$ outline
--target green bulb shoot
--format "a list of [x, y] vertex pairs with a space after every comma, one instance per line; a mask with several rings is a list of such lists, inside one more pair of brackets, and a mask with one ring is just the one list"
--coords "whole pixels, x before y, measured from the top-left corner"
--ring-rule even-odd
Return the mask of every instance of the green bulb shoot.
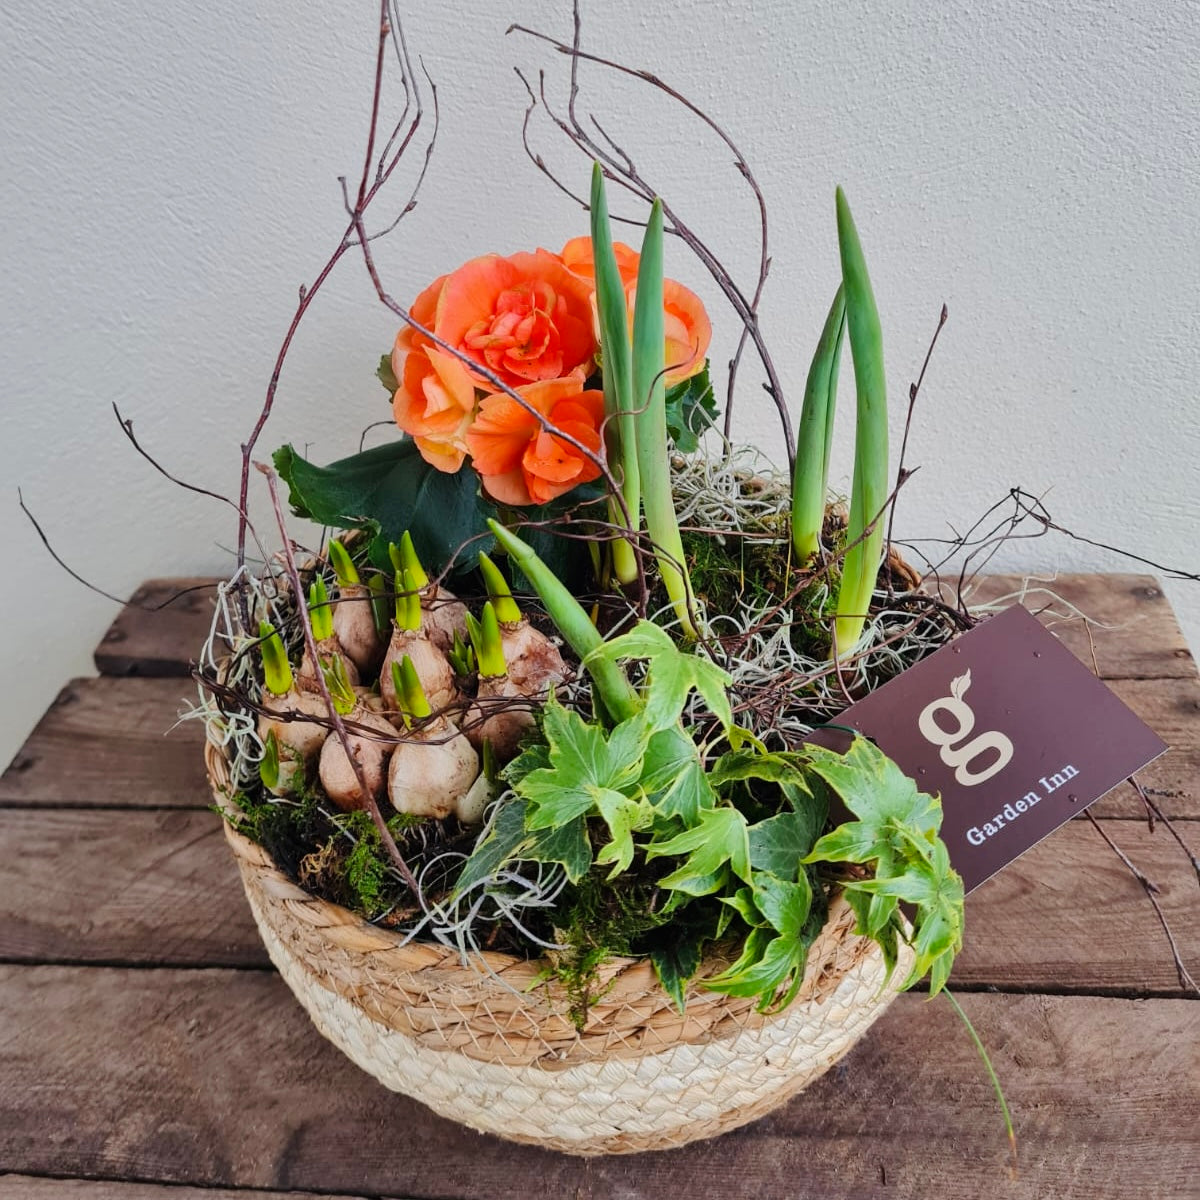
[[[605, 643], [585, 610], [570, 591], [527, 543], [492, 518], [487, 523], [498, 542], [519, 566], [538, 594], [548, 614], [562, 636], [582, 661]], [[597, 655], [587, 666], [599, 698], [609, 715], [618, 723], [633, 716], [641, 709], [641, 701], [621, 668]]]
[[333, 636], [333, 618], [326, 585], [322, 576], [317, 576], [310, 587], [308, 607], [314, 639], [318, 642], [325, 641]]
[[494, 606], [497, 618], [503, 625], [516, 625], [523, 619], [521, 611], [514, 599], [506, 579], [493, 560], [484, 552], [479, 553], [479, 563], [490, 601]]
[[881, 326], [861, 244], [845, 195], [839, 186], [836, 193], [837, 222], [848, 333], [854, 368], [857, 399], [855, 457], [845, 559], [836, 610], [835, 643], [839, 658], [854, 651], [861, 637], [882, 559], [884, 530], [883, 517], [888, 495], [888, 438], [886, 392]]
[[331, 539], [328, 551], [328, 558], [340, 586], [345, 588], [360, 585], [360, 576], [348, 552], [342, 542], [337, 539]]
[[665, 332], [663, 297], [663, 218], [661, 200], [654, 200], [642, 245], [637, 281], [633, 334], [633, 383], [636, 411], [637, 449], [646, 525], [658, 561], [659, 573], [683, 633], [692, 640], [697, 636], [692, 609], [692, 592], [674, 506], [668, 453], [665, 402]]
[[844, 289], [840, 284], [830, 309], [809, 370], [798, 432], [792, 493], [791, 535], [796, 566], [805, 567], [817, 556], [824, 519], [840, 357], [845, 325]]
[[398, 630], [409, 632], [418, 632], [421, 627], [421, 608], [419, 590], [410, 571], [400, 571], [395, 578], [395, 624]]
[[292, 690], [294, 681], [292, 672], [282, 640], [273, 625], [267, 621], [262, 621], [259, 626], [260, 650], [264, 673], [264, 686], [267, 691], [276, 696], [284, 696]]
[[[620, 466], [622, 494], [633, 534], [640, 526], [641, 488], [634, 401], [633, 354], [628, 324], [626, 294], [616, 260], [602, 168], [598, 161], [593, 166], [590, 212], [596, 300], [602, 354], [608, 460]], [[630, 539], [618, 539], [612, 543], [613, 569], [618, 580], [625, 586], [635, 582], [638, 576], [637, 557]], [[610, 520], [617, 525], [626, 524], [625, 514], [615, 500], [610, 500]]]
[[358, 698], [354, 691], [347, 674], [344, 661], [340, 654], [334, 654], [321, 660], [320, 665], [324, 678], [336, 711], [343, 716], [352, 712], [358, 702]]

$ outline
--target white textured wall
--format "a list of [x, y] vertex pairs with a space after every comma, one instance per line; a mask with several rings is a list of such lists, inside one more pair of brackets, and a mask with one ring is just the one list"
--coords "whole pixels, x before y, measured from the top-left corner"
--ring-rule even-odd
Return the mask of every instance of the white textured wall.
[[[1062, 523], [1167, 562], [1200, 565], [1195, 462], [1200, 458], [1200, 223], [1200, 6], [1125, 0], [1012, 0], [964, 5], [804, 0], [733, 4], [678, 0], [584, 0], [588, 46], [654, 68], [708, 108], [743, 144], [771, 204], [774, 265], [763, 321], [797, 408], [807, 359], [836, 277], [831, 191], [845, 184], [866, 244], [884, 319], [895, 400], [902, 401], [944, 299], [952, 314], [924, 393], [911, 449], [922, 469], [904, 498], [898, 522], [908, 534], [935, 534], [968, 521], [1015, 483], [1043, 492]], [[217, 0], [189, 7], [128, 0], [81, 8], [10, 0], [0, 17], [1, 228], [0, 373], [5, 418], [0, 457], [7, 520], [5, 618], [0, 624], [0, 761], [6, 760], [64, 679], [81, 671], [115, 607], [77, 587], [50, 563], [16, 509], [17, 483], [69, 561], [112, 592], [128, 593], [144, 576], [223, 570], [233, 527], [227, 509], [177, 491], [143, 465], [119, 436], [109, 408], [115, 401], [172, 471], [223, 489], [235, 486], [238, 445], [259, 402], [297, 291], [331, 248], [341, 220], [336, 176], [358, 163], [372, 64], [374, 5], [300, 1], [284, 6]], [[502, 36], [513, 18], [565, 35], [570, 27], [566, 0], [409, 5], [409, 37], [441, 89], [442, 137], [421, 205], [380, 254], [396, 294], [408, 298], [435, 274], [478, 252], [559, 244], [585, 221], [521, 156], [523, 93], [511, 67], [549, 65], [560, 96], [561, 67], [529, 40]], [[262, 449], [293, 438], [326, 459], [353, 449], [360, 426], [387, 413], [372, 369], [394, 330], [350, 262], [302, 329]], [[756, 260], [753, 209], [719, 145], [646, 91], [587, 71], [584, 93], [613, 131], [641, 150], [652, 176], [745, 279]], [[1011, 546], [1002, 565], [1035, 569], [1116, 568], [1116, 560], [1095, 549], [1050, 538]], [[747, 370], [740, 433], [776, 446], [769, 411]], [[584, 187], [587, 169], [541, 124], [537, 142]], [[1200, 641], [1200, 587], [1171, 587], [1194, 644]], [[670, 268], [718, 304], [697, 267], [674, 248]], [[733, 326], [722, 315], [715, 362], [727, 357]]]

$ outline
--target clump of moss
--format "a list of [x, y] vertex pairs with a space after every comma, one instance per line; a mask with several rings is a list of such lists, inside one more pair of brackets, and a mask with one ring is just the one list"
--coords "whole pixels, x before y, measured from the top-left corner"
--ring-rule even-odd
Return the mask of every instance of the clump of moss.
[[830, 632], [840, 580], [839, 557], [845, 542], [845, 519], [842, 510], [832, 505], [827, 511], [822, 542], [831, 549], [830, 561], [818, 570], [802, 570], [792, 557], [788, 517], [784, 511], [760, 518], [754, 536], [717, 536], [710, 532], [683, 534], [683, 544], [694, 591], [710, 612], [733, 613], [741, 609], [757, 610], [785, 600], [799, 586], [801, 590], [786, 603], [792, 612], [791, 642], [800, 654], [823, 660], [830, 651]]
[[[240, 792], [232, 798], [238, 812], [231, 819], [236, 830], [263, 847], [282, 870], [315, 895], [356, 911], [371, 921], [393, 914], [410, 916], [415, 907], [405, 885], [396, 877], [370, 814], [365, 811], [342, 812], [333, 809], [314, 785], [305, 785], [295, 797], [277, 798], [265, 793]], [[407, 835], [424, 824], [422, 818], [398, 813], [388, 819], [388, 828], [403, 848], [408, 841]], [[413, 850], [424, 847], [414, 843]]]
[[671, 913], [663, 911], [667, 898], [651, 879], [633, 871], [609, 881], [606, 870], [594, 869], [564, 896], [556, 938], [567, 948], [551, 956], [553, 975], [563, 986], [567, 996], [569, 1017], [580, 1030], [586, 1022], [589, 1007], [605, 993], [597, 990], [599, 968], [612, 958], [645, 955], [644, 938], [671, 920]]

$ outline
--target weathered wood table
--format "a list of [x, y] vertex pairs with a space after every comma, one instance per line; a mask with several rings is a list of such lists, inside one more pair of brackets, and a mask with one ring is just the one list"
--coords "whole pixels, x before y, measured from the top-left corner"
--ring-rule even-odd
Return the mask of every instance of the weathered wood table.
[[[252, 923], [202, 775], [200, 727], [194, 723], [167, 732], [191, 686], [183, 677], [208, 621], [205, 594], [195, 593], [155, 617], [127, 608], [95, 653], [100, 677], [70, 681], [0, 780], [0, 1189], [3, 1199], [208, 1200], [306, 1195], [516, 1198], [837, 1197], [1014, 1197], [1149, 1200], [1200, 1196], [1200, 1003], [1182, 984], [1162, 928], [1144, 891], [1088, 819], [1075, 819], [968, 900], [967, 945], [952, 980], [991, 1054], [1012, 1106], [1021, 1153], [1015, 1180], [993, 1092], [969, 1038], [946, 1001], [903, 995], [841, 1066], [773, 1116], [712, 1142], [631, 1158], [580, 1160], [475, 1135], [378, 1086], [321, 1038], [270, 966]], [[1055, 628], [1174, 749], [1141, 777], [1146, 790], [1191, 844], [1200, 843], [1200, 678], [1155, 580], [1137, 576], [1062, 577], [1054, 588], [1106, 629], [1062, 621]], [[1165, 826], [1149, 829], [1143, 800], [1126, 784], [1092, 808], [1101, 828], [1152, 881], [1185, 963], [1200, 974], [1199, 876]], [[171, 593], [181, 580], [144, 586], [142, 600]], [[987, 581], [1000, 593], [1013, 581]]]

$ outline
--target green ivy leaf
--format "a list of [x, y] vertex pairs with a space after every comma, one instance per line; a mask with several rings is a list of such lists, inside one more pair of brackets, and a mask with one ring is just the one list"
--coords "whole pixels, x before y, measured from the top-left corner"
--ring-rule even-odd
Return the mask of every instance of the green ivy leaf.
[[686, 860], [679, 868], [659, 881], [660, 886], [694, 895], [709, 894], [716, 889], [709, 885], [726, 863], [737, 876], [747, 883], [751, 882], [748, 834], [745, 818], [736, 808], [721, 807], [703, 811], [696, 825], [670, 838], [651, 841], [646, 850], [647, 859], [670, 855], [687, 855]]
[[697, 823], [701, 811], [715, 806], [716, 796], [703, 767], [695, 743], [678, 725], [653, 733], [647, 744], [640, 783], [655, 809], [664, 816], [678, 816], [688, 827]]
[[736, 891], [732, 896], [721, 896], [721, 902], [726, 905], [739, 915], [746, 924], [752, 928], [765, 924], [765, 919], [754, 903], [753, 892], [751, 888], [743, 886]]
[[766, 871], [784, 880], [795, 880], [803, 870], [801, 864], [812, 849], [816, 839], [813, 819], [806, 813], [792, 811], [782, 813], [751, 826], [748, 830], [751, 862], [755, 871]]
[[865, 822], [879, 826], [894, 825], [918, 829], [931, 843], [941, 826], [942, 814], [940, 802], [934, 796], [919, 792], [913, 780], [903, 773], [897, 764], [867, 738], [858, 735], [844, 755], [815, 745], [805, 747], [811, 770], [825, 780], [853, 814]]
[[667, 431], [677, 450], [685, 454], [694, 453], [699, 447], [699, 437], [716, 422], [718, 411], [707, 363], [703, 370], [667, 390], [665, 400]]
[[684, 1011], [684, 996], [687, 983], [695, 974], [701, 964], [701, 949], [705, 938], [702, 930], [685, 928], [678, 937], [672, 938], [668, 944], [653, 947], [649, 953], [660, 983], [680, 1012]]
[[754, 905], [772, 927], [785, 937], [799, 937], [809, 914], [812, 900], [812, 890], [807, 873], [801, 873], [797, 882], [791, 882], [766, 872], [754, 871], [753, 894]]
[[585, 818], [579, 817], [555, 829], [530, 831], [529, 840], [522, 844], [518, 857], [524, 860], [547, 863], [558, 863], [563, 867], [570, 882], [575, 885], [584, 877], [592, 866], [593, 858]]
[[530, 803], [527, 821], [529, 829], [552, 828], [584, 815], [616, 810], [638, 784], [647, 735], [641, 715], [617, 726], [610, 735], [551, 697], [544, 708], [543, 729], [549, 751], [549, 766], [528, 772], [515, 787], [518, 793]]
[[898, 907], [902, 902], [912, 907], [914, 966], [904, 986], [908, 987], [928, 973], [934, 994], [946, 983], [953, 958], [962, 945], [964, 891], [961, 879], [952, 869], [947, 848], [937, 835], [943, 818], [939, 799], [922, 793], [881, 750], [860, 735], [844, 755], [817, 748], [811, 748], [811, 769], [834, 789], [858, 820], [846, 823], [820, 839], [804, 861], [850, 861], [874, 866], [874, 879], [847, 881], [843, 890], [857, 917], [856, 931], [873, 937], [883, 949], [889, 977], [896, 963], [897, 940], [906, 928]]
[[726, 730], [733, 724], [727, 689], [731, 682], [730, 676], [708, 658], [681, 650], [661, 627], [643, 619], [629, 632], [606, 642], [587, 658], [602, 657], [614, 663], [632, 659], [650, 659], [650, 664], [644, 693], [645, 715], [654, 730], [668, 729], [678, 722], [692, 690], [696, 690], [703, 697], [711, 712], [719, 718]]
[[934, 845], [928, 860], [916, 856], [906, 863], [903, 872], [893, 877], [855, 882], [847, 887], [847, 892], [854, 891], [891, 906], [894, 912], [899, 900], [915, 906], [912, 944], [916, 959], [905, 986], [911, 986], [927, 973], [931, 974], [931, 993], [936, 994], [948, 977], [951, 964], [962, 943], [964, 890], [961, 878], [951, 867], [947, 848], [939, 839]]
[[830, 861], [877, 862], [877, 875], [891, 877], [895, 862], [913, 851], [928, 858], [936, 841], [942, 818], [941, 803], [936, 797], [919, 792], [914, 782], [886, 755], [863, 736], [857, 736], [845, 754], [814, 746], [806, 747], [811, 770], [831, 787], [851, 812], [861, 819], [843, 824], [819, 841], [806, 861]]
[[609, 789], [598, 789], [596, 806], [610, 833], [610, 840], [595, 857], [597, 865], [613, 865], [608, 877], [612, 879], [629, 868], [634, 858], [635, 848], [632, 836], [633, 831], [646, 828], [653, 821], [653, 810], [647, 802], [628, 798], [620, 793]]
[[561, 864], [572, 883], [577, 883], [592, 866], [592, 852], [583, 818], [573, 819], [557, 829], [531, 831], [526, 828], [527, 803], [516, 796], [501, 807], [486, 836], [477, 843], [455, 884], [455, 894], [460, 895], [494, 877], [505, 864], [517, 861], [530, 861]]

